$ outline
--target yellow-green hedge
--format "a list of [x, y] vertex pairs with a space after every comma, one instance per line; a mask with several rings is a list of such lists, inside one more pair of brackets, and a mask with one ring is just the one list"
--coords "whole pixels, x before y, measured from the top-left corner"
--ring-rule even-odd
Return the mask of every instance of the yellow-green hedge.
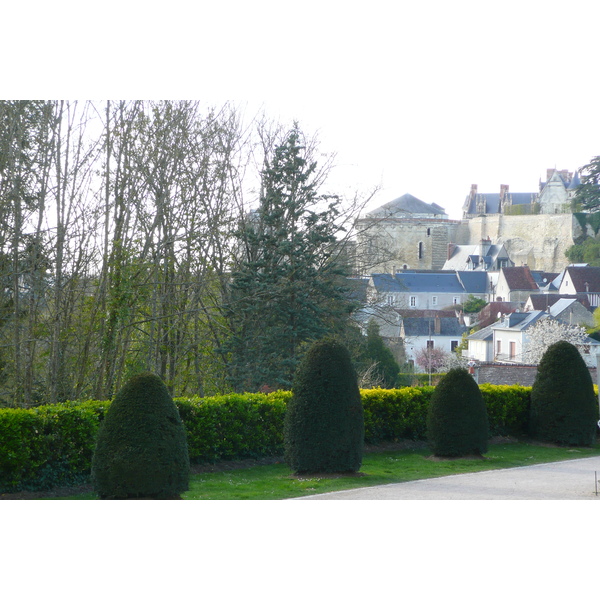
[[[29, 409], [0, 409], [0, 493], [24, 490], [39, 490], [85, 482], [88, 478], [97, 429], [111, 402], [87, 401], [43, 406]], [[194, 397], [174, 399], [187, 431], [190, 460], [194, 463], [208, 463], [220, 460], [283, 455], [283, 424], [286, 406], [292, 392], [275, 392], [270, 394], [234, 394], [205, 398]], [[365, 443], [372, 444], [403, 439], [426, 440], [426, 419], [428, 403], [434, 387], [362, 390], [365, 424]], [[487, 405], [491, 435], [519, 435], [527, 431], [527, 425], [530, 389], [520, 386], [496, 386], [485, 384], [480, 387]]]

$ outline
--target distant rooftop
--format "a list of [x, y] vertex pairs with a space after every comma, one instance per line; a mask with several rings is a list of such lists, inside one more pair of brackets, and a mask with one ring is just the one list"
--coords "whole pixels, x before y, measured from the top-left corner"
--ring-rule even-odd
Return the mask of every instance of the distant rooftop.
[[416, 216], [425, 216], [429, 218], [441, 218], [446, 219], [447, 215], [444, 209], [435, 203], [428, 204], [415, 197], [410, 194], [404, 194], [404, 195], [373, 210], [365, 215], [370, 218], [413, 218]]

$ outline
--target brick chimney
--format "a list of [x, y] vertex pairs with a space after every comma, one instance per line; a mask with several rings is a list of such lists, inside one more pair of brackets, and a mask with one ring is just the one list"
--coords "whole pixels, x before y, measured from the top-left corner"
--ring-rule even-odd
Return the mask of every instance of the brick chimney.
[[508, 194], [509, 189], [509, 185], [505, 184], [501, 184], [500, 189], [500, 202], [502, 203], [505, 199]]

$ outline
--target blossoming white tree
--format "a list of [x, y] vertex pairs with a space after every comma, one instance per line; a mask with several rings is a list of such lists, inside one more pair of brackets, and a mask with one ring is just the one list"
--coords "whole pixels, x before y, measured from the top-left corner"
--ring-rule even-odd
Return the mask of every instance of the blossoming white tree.
[[530, 363], [535, 364], [539, 363], [543, 355], [549, 346], [554, 343], [563, 340], [569, 342], [578, 348], [582, 354], [582, 345], [585, 341], [587, 337], [586, 331], [583, 327], [575, 325], [570, 325], [561, 321], [551, 318], [545, 318], [540, 320], [527, 331], [527, 339], [523, 353], [525, 360]]

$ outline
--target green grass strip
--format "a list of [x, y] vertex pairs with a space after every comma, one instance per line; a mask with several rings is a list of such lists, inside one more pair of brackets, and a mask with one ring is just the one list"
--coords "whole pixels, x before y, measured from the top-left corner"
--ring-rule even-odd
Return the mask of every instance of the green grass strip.
[[[276, 500], [349, 489], [439, 477], [458, 474], [525, 466], [600, 455], [600, 443], [592, 448], [571, 448], [547, 447], [524, 443], [503, 443], [491, 445], [484, 459], [433, 460], [429, 449], [376, 452], [366, 454], [360, 472], [363, 476], [315, 477], [294, 477], [286, 464], [277, 464], [193, 475], [190, 480], [190, 490], [182, 496], [187, 500]], [[96, 499], [95, 494], [89, 493], [60, 499]]]

